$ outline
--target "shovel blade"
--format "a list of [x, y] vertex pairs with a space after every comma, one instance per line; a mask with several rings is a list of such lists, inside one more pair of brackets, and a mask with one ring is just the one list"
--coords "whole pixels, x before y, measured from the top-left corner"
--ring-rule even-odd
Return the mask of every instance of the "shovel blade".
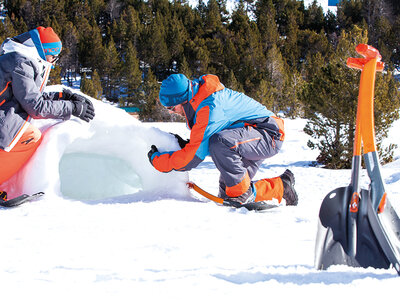
[[[346, 265], [356, 267], [367, 267], [382, 268], [389, 269], [390, 263], [377, 238], [376, 233], [379, 229], [375, 228], [376, 224], [371, 220], [368, 211], [371, 204], [368, 190], [362, 190], [360, 194], [360, 199], [358, 211], [356, 215], [350, 217], [349, 206], [354, 188], [350, 186], [336, 189], [329, 193], [324, 199], [320, 208], [319, 221], [316, 243], [315, 256], [315, 262], [317, 269], [326, 269], [332, 265]], [[355, 247], [351, 247], [353, 233], [355, 240]]]
[[359, 266], [353, 257], [348, 255], [348, 245], [347, 222], [348, 206], [352, 193], [352, 187], [340, 187], [328, 193], [322, 202], [319, 214], [319, 218], [315, 252], [315, 264], [318, 269], [326, 269], [332, 265], [343, 264], [353, 266]]
[[385, 206], [384, 211], [378, 214], [372, 207], [372, 203], [368, 203], [368, 218], [377, 239], [387, 259], [397, 271], [398, 275], [400, 275], [400, 220], [395, 210], [392, 206], [389, 200], [387, 198]]

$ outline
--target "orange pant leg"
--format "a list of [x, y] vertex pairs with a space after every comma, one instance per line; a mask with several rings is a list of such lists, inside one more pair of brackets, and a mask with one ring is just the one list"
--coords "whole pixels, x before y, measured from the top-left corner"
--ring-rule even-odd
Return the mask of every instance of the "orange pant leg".
[[281, 202], [283, 195], [283, 185], [282, 181], [280, 177], [276, 177], [272, 178], [268, 178], [259, 180], [255, 182], [254, 183], [257, 192], [256, 197], [256, 202], [260, 201], [271, 200], [274, 198]]
[[40, 144], [42, 138], [40, 130], [32, 125], [29, 126], [11, 151], [7, 152], [1, 149], [0, 150], [0, 184], [6, 181], [19, 171], [23, 166], [32, 156]]

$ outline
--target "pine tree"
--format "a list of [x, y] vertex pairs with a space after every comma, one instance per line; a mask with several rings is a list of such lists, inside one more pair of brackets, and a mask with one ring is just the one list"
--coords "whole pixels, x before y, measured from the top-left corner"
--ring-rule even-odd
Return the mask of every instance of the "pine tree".
[[132, 6], [128, 6], [126, 10], [126, 16], [123, 16], [127, 25], [126, 34], [126, 41], [130, 41], [132, 42], [134, 47], [138, 49], [138, 42], [141, 32], [143, 29], [139, 16], [139, 14]]
[[233, 70], [230, 70], [229, 75], [226, 81], [224, 81], [224, 83], [226, 87], [236, 91], [243, 92], [243, 88], [237, 80], [234, 74]]
[[222, 30], [222, 18], [220, 8], [216, 0], [208, 0], [207, 7], [206, 5], [205, 12], [205, 22], [204, 26], [205, 34], [209, 36], [212, 36], [213, 34]]
[[104, 55], [102, 63], [103, 68], [103, 72], [102, 76], [103, 82], [102, 86], [104, 87], [105, 91], [105, 95], [110, 99], [116, 99], [118, 96], [118, 90], [120, 86], [119, 84], [120, 80], [119, 79], [121, 68], [120, 58], [114, 42], [112, 37], [110, 41], [105, 49]]
[[139, 61], [137, 58], [137, 54], [136, 50], [131, 42], [129, 40], [126, 52], [123, 67], [123, 71], [121, 74], [124, 78], [124, 82], [123, 86], [125, 90], [125, 94], [127, 95], [126, 100], [130, 105], [138, 106], [138, 102], [139, 98], [138, 96], [139, 92], [139, 87], [142, 81], [142, 73], [139, 67]]
[[95, 24], [91, 25], [87, 19], [77, 19], [75, 23], [79, 33], [78, 52], [80, 62], [82, 67], [90, 68], [99, 70], [100, 74], [103, 74], [104, 64], [105, 50], [103, 44], [101, 32], [99, 27]]
[[183, 56], [182, 61], [179, 67], [179, 73], [180, 73], [184, 74], [187, 78], [191, 78], [192, 76], [192, 71], [191, 71], [188, 63], [185, 57], [186, 56]]
[[266, 53], [272, 46], [277, 44], [279, 39], [278, 27], [275, 21], [276, 15], [276, 11], [272, 0], [259, 0], [256, 4], [256, 8], [255, 13], [257, 20], [257, 25], [260, 32], [263, 45], [264, 53]]
[[321, 65], [321, 69], [317, 70], [308, 84], [306, 85], [302, 95], [303, 101], [306, 106], [306, 116], [309, 120], [304, 131], [313, 138], [308, 142], [308, 146], [313, 149], [316, 148], [320, 151], [317, 161], [329, 168], [349, 168], [351, 164], [352, 150], [352, 142], [354, 138], [356, 103], [357, 103], [358, 87], [357, 72], [348, 68], [346, 65], [347, 58], [356, 56], [355, 51], [356, 45], [366, 41], [366, 37], [367, 33], [355, 28], [352, 33], [348, 34], [343, 31], [340, 38], [339, 43], [334, 54], [327, 63]]
[[92, 81], [94, 89], [94, 93], [93, 97], [100, 100], [102, 98], [103, 90], [101, 84], [100, 76], [99, 75], [96, 69], [92, 73]]
[[83, 73], [81, 80], [80, 89], [83, 93], [89, 95], [87, 96], [95, 97], [95, 91], [93, 83], [91, 79], [87, 78], [86, 73]]
[[291, 69], [289, 73], [288, 79], [285, 86], [285, 100], [286, 116], [293, 117], [291, 118], [298, 117], [304, 117], [304, 106], [301, 101], [300, 95], [305, 83], [304, 79], [300, 72]]
[[61, 84], [61, 67], [58, 65], [57, 64], [51, 72], [50, 71], [49, 79], [47, 84], [50, 85]]
[[80, 90], [85, 94], [86, 94], [96, 99], [101, 99], [102, 94], [102, 90], [99, 76], [96, 70], [94, 70], [94, 71], [91, 78], [87, 78], [86, 73], [83, 73], [81, 80]]
[[[101, 16], [103, 15], [105, 8], [106, 7], [105, 0], [90, 0], [88, 4], [89, 4], [90, 8], [90, 11], [89, 11], [93, 17], [97, 20], [97, 23], [100, 23]], [[82, 1], [78, 1], [81, 2], [82, 4]], [[81, 10], [82, 12], [82, 9]]]
[[79, 69], [78, 43], [78, 33], [72, 22], [67, 22], [63, 27], [60, 37], [62, 41], [63, 45], [62, 54], [59, 63], [62, 68], [61, 72], [67, 80], [70, 86], [72, 86], [72, 77], [74, 72], [75, 78]]
[[393, 51], [391, 58], [392, 62], [395, 64], [399, 64], [400, 62], [400, 35], [395, 33], [397, 33], [400, 32], [400, 15], [398, 16], [397, 16], [394, 23], [392, 27], [392, 35], [390, 44], [392, 45]]
[[317, 32], [307, 29], [300, 32], [299, 33], [298, 45], [297, 46], [299, 53], [299, 55], [303, 63], [307, 56], [314, 55], [320, 53], [322, 57], [326, 57], [330, 54], [331, 50], [331, 46], [325, 33], [323, 30], [321, 32]]
[[232, 21], [229, 27], [233, 36], [233, 40], [237, 53], [240, 53], [239, 62], [234, 71], [237, 79], [243, 86], [245, 92], [250, 96], [254, 93], [265, 69], [265, 58], [262, 49], [260, 32], [258, 30], [256, 23], [249, 20], [243, 1], [240, 1], [237, 9], [232, 14]]
[[[312, 79], [306, 85], [301, 97], [306, 105], [306, 116], [309, 120], [304, 131], [312, 137], [308, 144], [312, 148], [317, 148], [321, 152], [316, 160], [329, 168], [348, 168], [351, 164], [353, 142], [354, 138], [355, 122], [359, 85], [360, 71], [349, 69], [346, 65], [347, 57], [357, 57], [355, 50], [357, 44], [367, 42], [367, 32], [356, 27], [349, 33], [342, 32], [339, 42], [334, 54], [319, 70], [315, 70]], [[397, 84], [390, 75], [382, 76], [378, 75], [375, 87], [375, 130], [377, 134], [378, 150], [383, 138], [387, 133], [388, 128], [394, 119], [398, 117], [399, 95]], [[380, 155], [385, 161], [387, 156], [380, 150]]]
[[324, 30], [327, 34], [331, 34], [335, 33], [338, 27], [338, 20], [336, 14], [330, 10], [325, 14]]
[[286, 92], [285, 88], [287, 83], [287, 77], [284, 59], [283, 60], [282, 54], [275, 44], [267, 53], [266, 61], [266, 77], [269, 84], [269, 88], [271, 89], [270, 93], [272, 100], [272, 106], [269, 107], [275, 112], [282, 110], [287, 111], [286, 102]]
[[184, 44], [188, 38], [188, 34], [181, 20], [180, 21], [175, 14], [172, 19], [170, 25], [169, 23], [170, 28], [168, 32], [167, 45], [172, 60], [177, 61], [181, 60], [184, 54]]
[[[65, 4], [69, 1], [63, 0], [47, 0], [45, 1], [39, 1], [38, 11], [40, 16], [39, 23], [36, 23], [46, 26], [52, 26], [56, 32], [61, 32], [61, 29], [58, 24], [62, 24], [67, 21], [67, 17], [64, 11]], [[50, 17], [51, 23], [42, 22], [48, 17]]]
[[158, 73], [163, 74], [164, 69], [169, 66], [170, 56], [167, 45], [166, 40], [166, 34], [164, 24], [164, 18], [158, 11], [153, 21], [145, 29], [142, 33], [141, 38], [141, 50], [143, 55], [142, 58], [146, 63], [150, 64], [151, 68], [156, 71], [156, 76]]
[[[27, 31], [28, 29], [28, 27], [22, 17], [18, 18], [12, 15], [11, 17], [11, 21], [14, 29], [12, 31], [14, 31], [18, 34], [22, 34], [22, 33]], [[12, 36], [11, 34], [10, 36]]]
[[[239, 71], [239, 64], [240, 58], [236, 50], [236, 48], [232, 41], [232, 37], [228, 36], [224, 44], [223, 54], [224, 52], [223, 59], [224, 59], [223, 63], [226, 69], [224, 73], [225, 74], [221, 74], [221, 78], [222, 82], [226, 82], [232, 80], [233, 80], [232, 75], [234, 75], [234, 73]], [[237, 81], [236, 76], [234, 79], [236, 81]]]
[[299, 63], [300, 53], [298, 45], [299, 37], [299, 26], [296, 19], [296, 15], [293, 13], [289, 13], [287, 18], [286, 35], [285, 42], [282, 48], [282, 54], [288, 64], [292, 67], [297, 68]]
[[208, 0], [207, 6], [205, 10], [204, 19], [204, 35], [202, 35], [205, 41], [206, 45], [209, 55], [208, 72], [216, 74], [223, 74], [227, 73], [226, 67], [223, 63], [223, 59], [221, 59], [224, 55], [223, 51], [224, 47], [225, 40], [227, 39], [227, 32], [222, 23], [223, 17], [223, 13], [225, 8], [224, 3], [220, 3], [216, 0]]
[[320, 6], [316, 0], [313, 0], [313, 1], [304, 14], [304, 27], [308, 29], [312, 30], [316, 32], [319, 32], [324, 29], [324, 25], [325, 21], [324, 14], [322, 7]]
[[385, 163], [393, 161], [394, 156], [393, 151], [397, 146], [397, 144], [390, 144], [383, 148], [384, 140], [388, 135], [388, 131], [395, 120], [399, 119], [400, 95], [399, 91], [400, 87], [399, 81], [393, 77], [393, 73], [388, 69], [386, 72], [377, 74], [376, 79], [374, 105], [374, 116], [375, 122], [377, 146], [380, 154], [380, 159]]
[[254, 95], [254, 99], [255, 99], [267, 107], [268, 109], [273, 110], [274, 106], [274, 102], [275, 96], [273, 92], [274, 92], [274, 88], [271, 84], [271, 83], [264, 79], [262, 79], [259, 84], [256, 92]]
[[3, 42], [6, 38], [10, 38], [16, 35], [17, 35], [17, 31], [15, 30], [13, 25], [9, 17], [7, 15], [2, 23], [1, 21], [0, 24], [0, 34], [1, 42]]
[[123, 17], [118, 20], [119, 21], [115, 20], [113, 22], [111, 32], [112, 32], [112, 36], [116, 44], [117, 50], [118, 48], [120, 52], [125, 47], [127, 32], [127, 25]]
[[360, 26], [363, 20], [362, 13], [362, 0], [343, 0], [338, 3], [337, 8], [337, 14], [338, 24], [341, 31], [345, 29], [349, 30], [354, 25]]
[[141, 102], [139, 116], [141, 120], [146, 121], [152, 121], [163, 120], [165, 119], [170, 120], [168, 112], [162, 106], [158, 100], [159, 88], [160, 88], [155, 77], [149, 68], [143, 82], [141, 94]]
[[206, 46], [205, 40], [200, 38], [196, 38], [192, 49], [194, 56], [193, 66], [194, 68], [194, 77], [198, 77], [204, 74], [209, 73], [208, 70], [209, 65], [210, 61], [210, 54]]

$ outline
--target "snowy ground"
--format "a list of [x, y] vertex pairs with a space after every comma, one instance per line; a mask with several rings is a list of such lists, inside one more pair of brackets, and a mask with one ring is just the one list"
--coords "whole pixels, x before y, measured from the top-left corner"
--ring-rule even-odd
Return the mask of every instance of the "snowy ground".
[[[296, 186], [300, 199], [298, 207], [282, 207], [263, 213], [258, 213], [218, 206], [187, 190], [184, 183], [189, 179], [210, 192], [217, 192], [218, 172], [210, 159], [206, 159], [198, 168], [187, 173], [175, 173], [161, 174], [153, 170], [147, 159], [147, 153], [152, 143], [164, 150], [177, 149], [177, 144], [168, 132], [175, 132], [187, 137], [189, 133], [183, 123], [140, 123], [121, 110], [96, 101], [96, 119], [88, 124], [75, 119], [62, 123], [51, 121], [34, 122], [45, 132], [43, 142], [32, 160], [21, 172], [0, 188], [6, 188], [11, 193], [44, 191], [46, 195], [40, 200], [12, 209], [0, 209], [0, 299], [254, 299], [266, 299], [271, 296], [287, 299], [309, 298], [314, 299], [348, 299], [353, 296], [369, 299], [397, 295], [400, 279], [394, 269], [384, 270], [353, 268], [345, 266], [336, 266], [324, 271], [314, 269], [314, 250], [319, 207], [326, 194], [337, 187], [349, 185], [350, 170], [329, 170], [309, 166], [318, 154], [305, 146], [308, 138], [302, 131], [306, 120], [286, 120], [286, 141], [280, 154], [264, 163], [256, 178], [278, 176], [288, 167], [296, 175]], [[400, 212], [400, 159], [382, 169], [392, 205]], [[397, 144], [400, 139], [400, 122], [397, 121], [389, 137]], [[362, 179], [364, 187], [368, 183], [365, 173]]]

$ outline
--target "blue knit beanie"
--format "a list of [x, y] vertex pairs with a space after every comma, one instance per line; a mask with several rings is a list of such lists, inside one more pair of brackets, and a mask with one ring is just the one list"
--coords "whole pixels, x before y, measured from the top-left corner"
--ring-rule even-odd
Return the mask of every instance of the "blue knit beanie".
[[166, 78], [162, 83], [159, 94], [159, 97], [161, 104], [167, 107], [175, 106], [180, 104], [191, 99], [192, 97], [191, 81], [183, 74], [173, 74]]

